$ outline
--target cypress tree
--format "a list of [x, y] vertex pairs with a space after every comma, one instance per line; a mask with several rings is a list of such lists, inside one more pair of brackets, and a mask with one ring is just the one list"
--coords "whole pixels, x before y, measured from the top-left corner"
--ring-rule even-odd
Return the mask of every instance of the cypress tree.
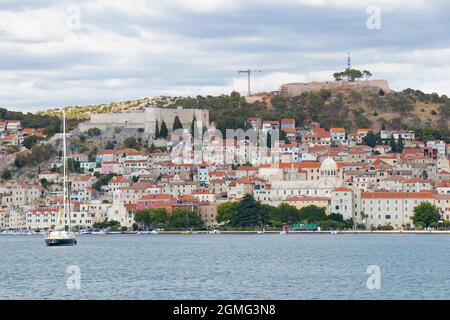
[[392, 134], [390, 140], [389, 144], [392, 150], [392, 152], [397, 152], [397, 147], [395, 139], [393, 135]]
[[402, 152], [404, 148], [403, 140], [401, 135], [399, 135], [397, 143], [397, 148], [396, 148], [398, 153], [402, 153]]
[[165, 124], [164, 119], [161, 124], [161, 127], [159, 133], [159, 137], [163, 138], [167, 138], [168, 134], [168, 131], [166, 123]]
[[160, 132], [158, 120], [156, 118], [155, 133], [155, 139], [159, 139], [160, 137]]
[[194, 133], [196, 124], [196, 120], [197, 122], [195, 115], [194, 115], [191, 125], [191, 133], [192, 137], [194, 137]]
[[174, 122], [173, 125], [173, 131], [177, 130], [178, 129], [182, 129], [183, 127], [181, 122], [178, 116], [175, 116]]

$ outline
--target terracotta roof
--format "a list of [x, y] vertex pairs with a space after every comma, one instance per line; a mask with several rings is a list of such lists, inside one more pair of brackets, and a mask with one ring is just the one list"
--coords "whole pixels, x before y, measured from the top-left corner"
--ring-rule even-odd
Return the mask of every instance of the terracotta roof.
[[330, 128], [330, 132], [335, 133], [333, 132], [338, 132], [342, 133], [346, 131], [345, 130], [344, 128]]
[[258, 169], [257, 167], [247, 166], [241, 166], [237, 168], [236, 171], [257, 171]]
[[104, 149], [106, 150], [101, 150], [97, 152], [97, 155], [111, 154], [115, 154], [116, 151], [112, 149]]
[[281, 119], [281, 124], [295, 124], [295, 119], [291, 118], [284, 118], [286, 119]]
[[293, 196], [285, 199], [285, 201], [327, 201], [331, 199], [327, 197], [317, 197], [299, 196]]
[[347, 187], [338, 187], [334, 189], [333, 188], [333, 192], [347, 192], [351, 191], [351, 189]]
[[77, 176], [73, 177], [72, 181], [77, 182], [84, 182], [89, 181], [92, 177], [89, 175], [80, 175], [82, 176]]
[[122, 176], [114, 176], [109, 182], [109, 184], [114, 183], [127, 183], [127, 180]]
[[171, 195], [167, 194], [148, 194], [150, 195], [146, 195], [140, 198], [139, 201], [146, 200], [169, 200], [173, 198]]
[[298, 164], [298, 167], [302, 169], [305, 169], [310, 168], [308, 169], [315, 168], [320, 168], [321, 164], [322, 163], [310, 161], [303, 161]]
[[192, 193], [193, 194], [214, 194], [214, 192], [208, 189], [195, 189], [197, 190], [193, 190]]
[[436, 191], [430, 190], [429, 191], [413, 192], [397, 192], [385, 191], [363, 192], [361, 194], [361, 198], [366, 199], [372, 199], [377, 198], [388, 199], [392, 198], [393, 199], [405, 199], [403, 198], [412, 199], [432, 199], [436, 197], [437, 193]]

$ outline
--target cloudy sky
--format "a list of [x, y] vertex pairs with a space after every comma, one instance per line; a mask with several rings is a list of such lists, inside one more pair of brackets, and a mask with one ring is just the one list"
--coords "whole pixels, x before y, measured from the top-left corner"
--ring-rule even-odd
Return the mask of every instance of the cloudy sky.
[[155, 95], [187, 95], [228, 93], [234, 90], [246, 93], [246, 77], [236, 71], [246, 68], [263, 70], [252, 79], [253, 91], [274, 91], [283, 83], [332, 79], [331, 74], [346, 67], [347, 50], [351, 51], [353, 67], [371, 70], [375, 79], [386, 78], [393, 88], [399, 90], [408, 87], [450, 95], [450, 2], [445, 0], [167, 0], [81, 0], [77, 1], [51, 0], [0, 0], [0, 106], [23, 111], [33, 111], [52, 106], [100, 103], [140, 98]]

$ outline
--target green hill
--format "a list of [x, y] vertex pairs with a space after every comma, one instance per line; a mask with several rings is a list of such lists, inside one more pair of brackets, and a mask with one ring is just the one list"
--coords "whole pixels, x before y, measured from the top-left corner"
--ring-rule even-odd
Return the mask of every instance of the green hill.
[[[319, 121], [324, 128], [343, 127], [350, 131], [360, 128], [372, 128], [377, 131], [383, 128], [408, 129], [432, 128], [439, 131], [449, 141], [450, 101], [446, 95], [440, 96], [434, 93], [426, 94], [418, 90], [408, 89], [398, 92], [388, 93], [349, 89], [341, 90], [323, 90], [310, 92], [291, 98], [284, 98], [274, 94], [270, 104], [258, 101], [249, 103], [238, 92], [233, 92], [229, 95], [186, 97], [159, 97], [99, 105], [78, 106], [70, 107], [67, 112], [68, 119], [85, 120], [93, 113], [122, 112], [140, 110], [152, 106], [172, 108], [178, 106], [189, 108], [196, 107], [210, 110], [210, 120], [215, 122], [218, 129], [222, 131], [229, 128], [245, 128], [248, 117], [259, 117], [265, 120], [278, 120], [284, 118], [294, 118], [298, 127], [313, 121]], [[37, 113], [42, 116], [54, 116], [61, 113], [56, 109]]]

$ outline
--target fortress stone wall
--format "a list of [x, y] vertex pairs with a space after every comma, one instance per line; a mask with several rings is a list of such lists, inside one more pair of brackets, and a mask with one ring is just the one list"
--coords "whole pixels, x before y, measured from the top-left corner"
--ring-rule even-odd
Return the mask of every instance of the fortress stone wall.
[[314, 91], [318, 91], [322, 89], [338, 90], [353, 89], [359, 89], [363, 90], [372, 88], [377, 90], [382, 89], [385, 93], [389, 93], [392, 91], [387, 81], [385, 80], [366, 80], [364, 81], [357, 81], [353, 82], [341, 81], [319, 82], [299, 83], [293, 83], [283, 84], [281, 87], [280, 92], [282, 96], [289, 97], [298, 96], [305, 92]]
[[199, 128], [204, 127], [209, 128], [209, 110], [191, 109], [146, 108], [144, 112], [125, 113], [91, 114], [90, 121], [78, 124], [81, 131], [86, 131], [91, 128], [95, 128], [104, 129], [116, 127], [127, 128], [143, 128], [147, 134], [154, 134], [157, 119], [160, 127], [163, 120], [165, 122], [170, 132], [172, 128], [175, 117], [178, 116], [184, 128], [190, 129], [194, 114]]

